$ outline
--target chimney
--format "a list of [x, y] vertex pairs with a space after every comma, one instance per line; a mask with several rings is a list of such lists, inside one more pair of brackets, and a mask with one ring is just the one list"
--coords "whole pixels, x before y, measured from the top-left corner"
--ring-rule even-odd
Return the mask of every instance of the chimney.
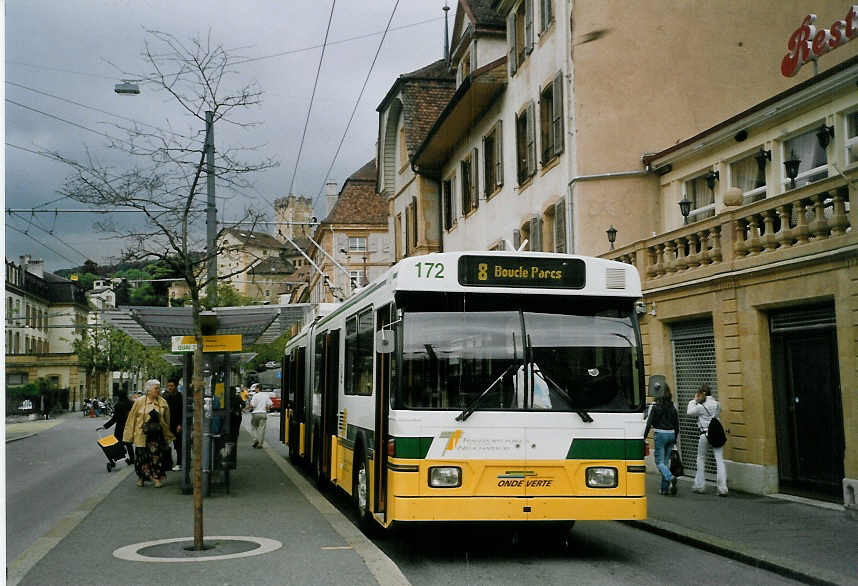
[[338, 200], [338, 190], [337, 183], [332, 180], [328, 180], [325, 185], [326, 201], [326, 216], [330, 214]]
[[35, 259], [28, 255], [20, 256], [20, 263], [23, 270], [32, 274], [40, 278], [44, 278], [44, 261], [41, 259]]

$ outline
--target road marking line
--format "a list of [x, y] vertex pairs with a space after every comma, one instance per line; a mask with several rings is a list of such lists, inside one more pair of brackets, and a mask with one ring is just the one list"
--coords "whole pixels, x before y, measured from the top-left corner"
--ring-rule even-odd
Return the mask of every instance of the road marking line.
[[351, 546], [323, 546], [319, 548], [322, 550], [351, 550], [354, 548]]

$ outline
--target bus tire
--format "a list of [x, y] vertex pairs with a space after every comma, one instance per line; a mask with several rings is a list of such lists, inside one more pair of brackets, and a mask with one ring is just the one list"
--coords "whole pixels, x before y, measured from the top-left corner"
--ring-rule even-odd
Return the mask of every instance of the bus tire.
[[369, 476], [368, 459], [365, 450], [360, 444], [355, 451], [355, 459], [353, 469], [352, 498], [358, 520], [358, 527], [365, 533], [370, 534], [374, 528], [375, 523], [370, 511], [369, 494]]

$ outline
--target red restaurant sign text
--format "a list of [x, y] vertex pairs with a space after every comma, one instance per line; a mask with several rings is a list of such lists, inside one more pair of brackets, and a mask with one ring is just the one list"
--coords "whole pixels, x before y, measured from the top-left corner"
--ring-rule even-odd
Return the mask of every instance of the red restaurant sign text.
[[788, 42], [789, 51], [782, 60], [781, 69], [783, 75], [789, 77], [796, 75], [802, 65], [821, 56], [825, 53], [842, 45], [858, 36], [858, 5], [851, 6], [844, 19], [836, 21], [831, 25], [830, 29], [817, 29], [814, 25], [816, 14], [808, 14], [803, 20], [799, 28], [792, 33]]

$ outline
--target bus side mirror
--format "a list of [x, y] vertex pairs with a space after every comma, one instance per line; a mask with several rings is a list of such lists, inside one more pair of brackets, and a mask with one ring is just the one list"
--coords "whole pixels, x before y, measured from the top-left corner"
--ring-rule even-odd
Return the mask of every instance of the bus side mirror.
[[651, 375], [649, 381], [648, 390], [648, 394], [655, 399], [658, 399], [662, 397], [667, 386], [666, 378], [662, 375]]
[[395, 345], [395, 333], [391, 330], [381, 330], [376, 333], [376, 352], [383, 354], [389, 354], [393, 352]]

